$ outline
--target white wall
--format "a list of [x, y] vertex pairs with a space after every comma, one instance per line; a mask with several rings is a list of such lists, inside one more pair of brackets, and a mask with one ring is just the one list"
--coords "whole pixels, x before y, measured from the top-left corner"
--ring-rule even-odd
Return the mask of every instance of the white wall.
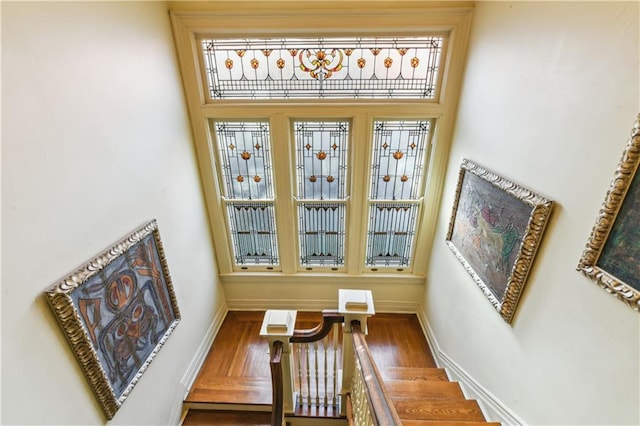
[[[639, 424], [640, 378], [640, 316], [575, 271], [579, 259], [640, 107], [639, 28], [639, 3], [545, 2], [478, 2], [475, 10], [466, 72], [425, 296], [425, 313], [442, 351], [527, 424]], [[552, 217], [512, 325], [505, 323], [444, 243], [461, 159], [468, 158], [556, 201]]]
[[183, 319], [111, 423], [116, 424], [166, 424], [173, 421], [184, 387], [181, 381], [208, 328], [224, 301], [217, 277], [205, 213], [166, 4], [155, 2], [84, 3], [2, 3], [2, 424], [103, 424], [101, 411], [42, 294], [45, 289], [151, 218], [156, 217]]

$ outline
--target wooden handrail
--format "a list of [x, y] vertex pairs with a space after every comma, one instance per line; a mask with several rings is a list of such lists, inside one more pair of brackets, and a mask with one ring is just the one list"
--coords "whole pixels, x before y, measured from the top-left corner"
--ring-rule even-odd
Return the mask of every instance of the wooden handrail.
[[328, 335], [331, 330], [334, 323], [342, 323], [344, 320], [344, 316], [340, 314], [337, 310], [323, 310], [323, 322], [319, 324], [314, 328], [302, 330], [295, 330], [293, 335], [290, 339], [290, 343], [309, 343], [321, 340]]
[[354, 320], [350, 323], [353, 340], [354, 353], [358, 360], [360, 366], [371, 414], [371, 419], [374, 425], [401, 425], [401, 421], [385, 388], [383, 382], [382, 377], [374, 361], [362, 332], [359, 320]]
[[272, 407], [271, 426], [282, 426], [284, 418], [284, 404], [283, 397], [284, 393], [282, 364], [283, 342], [279, 341], [275, 341], [273, 344], [273, 349], [270, 360], [270, 367], [272, 378], [272, 393], [273, 397], [272, 402]]

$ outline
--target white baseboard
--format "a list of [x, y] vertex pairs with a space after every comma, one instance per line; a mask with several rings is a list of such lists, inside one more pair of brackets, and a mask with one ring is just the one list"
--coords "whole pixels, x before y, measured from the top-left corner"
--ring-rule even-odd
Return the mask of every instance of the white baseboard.
[[256, 310], [283, 309], [305, 311], [321, 311], [324, 309], [337, 309], [337, 302], [333, 300], [290, 300], [282, 299], [278, 300], [270, 299], [227, 299], [226, 302], [229, 310], [245, 310], [249, 311]]
[[[227, 299], [227, 305], [229, 310], [249, 310], [288, 309], [302, 311], [314, 311], [318, 312], [327, 309], [337, 309], [338, 305], [337, 300], [324, 300], [320, 299], [312, 300], [283, 300], [261, 299]], [[417, 312], [420, 306], [417, 302], [382, 301], [375, 301], [375, 308], [376, 312], [411, 313]]]
[[169, 424], [173, 424], [177, 425], [181, 424], [183, 412], [183, 402], [192, 386], [203, 364], [217, 334], [229, 310], [227, 304], [223, 303], [216, 314], [213, 318], [201, 342], [188, 367], [179, 384], [175, 399], [176, 401], [172, 410]]
[[424, 309], [419, 309], [417, 315], [430, 348], [438, 367], [445, 368], [450, 379], [459, 382], [466, 397], [477, 401], [487, 420], [494, 422], [499, 422], [504, 425], [523, 425], [526, 423], [509, 409], [500, 400], [477, 381], [461, 366], [440, 348], [433, 332], [424, 313]]
[[191, 362], [181, 381], [181, 385], [185, 387], [188, 393], [198, 373], [204, 362], [206, 357], [221, 326], [229, 310], [227, 304], [223, 303], [216, 314], [213, 318], [202, 341], [193, 357]]
[[419, 303], [413, 302], [386, 301], [385, 301], [374, 301], [375, 312], [386, 313], [416, 313], [420, 307]]
[[184, 415], [183, 408], [183, 402], [184, 398], [189, 390], [185, 391], [184, 385], [180, 384], [176, 387], [178, 388], [174, 396], [174, 403], [171, 411], [169, 420], [168, 424], [173, 425], [181, 425], [183, 420]]

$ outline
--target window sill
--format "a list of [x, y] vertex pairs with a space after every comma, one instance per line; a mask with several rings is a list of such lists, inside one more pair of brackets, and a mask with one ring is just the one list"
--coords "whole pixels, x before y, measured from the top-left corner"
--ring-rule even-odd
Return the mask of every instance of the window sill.
[[301, 272], [293, 274], [286, 274], [279, 272], [235, 272], [227, 274], [219, 274], [222, 284], [254, 284], [258, 283], [265, 284], [318, 285], [329, 284], [338, 284], [342, 286], [356, 285], [359, 286], [371, 284], [382, 284], [391, 285], [395, 284], [412, 285], [424, 285], [426, 277], [410, 274], [384, 273], [385, 272], [367, 273], [356, 275], [349, 275], [345, 273], [309, 273]]

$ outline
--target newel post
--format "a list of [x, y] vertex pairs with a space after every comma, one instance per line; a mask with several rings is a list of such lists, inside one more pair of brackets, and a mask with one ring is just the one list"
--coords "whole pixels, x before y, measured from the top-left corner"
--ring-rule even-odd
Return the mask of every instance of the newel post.
[[294, 310], [267, 310], [262, 323], [260, 335], [268, 340], [270, 355], [273, 355], [274, 343], [278, 341], [282, 342], [283, 351], [282, 356], [282, 369], [284, 393], [283, 404], [285, 413], [293, 413], [295, 397], [294, 392], [294, 378], [292, 352], [292, 346], [289, 338], [293, 336], [297, 312]]
[[[355, 367], [355, 359], [352, 341], [351, 330], [351, 321], [358, 320], [361, 325], [362, 332], [367, 335], [367, 318], [375, 314], [372, 293], [370, 290], [359, 290], [339, 289], [339, 313], [344, 315], [342, 352], [343, 358], [342, 394], [344, 401], [344, 396], [351, 391], [352, 378]], [[345, 411], [345, 404], [341, 404], [341, 411]]]

